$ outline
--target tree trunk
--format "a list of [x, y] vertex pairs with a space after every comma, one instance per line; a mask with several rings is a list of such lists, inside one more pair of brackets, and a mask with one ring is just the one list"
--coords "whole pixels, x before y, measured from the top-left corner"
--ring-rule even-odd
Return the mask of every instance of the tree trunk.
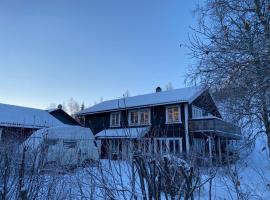
[[209, 182], [209, 200], [213, 199], [212, 198], [212, 177]]
[[268, 124], [268, 127], [265, 127], [266, 129], [267, 140], [268, 148], [268, 155], [270, 158], [270, 127]]

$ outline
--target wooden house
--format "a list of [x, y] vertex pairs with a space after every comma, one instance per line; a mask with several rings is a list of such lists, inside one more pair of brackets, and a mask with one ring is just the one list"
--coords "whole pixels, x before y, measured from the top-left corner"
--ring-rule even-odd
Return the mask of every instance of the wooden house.
[[241, 139], [241, 130], [238, 126], [224, 121], [212, 96], [208, 89], [204, 89], [199, 87], [190, 87], [162, 92], [160, 88], [157, 88], [155, 93], [105, 101], [79, 112], [78, 116], [85, 127], [90, 127], [98, 141], [102, 158], [123, 159], [130, 157], [135, 152], [140, 152], [146, 155], [163, 154], [169, 154], [186, 155], [193, 152], [203, 156], [209, 156], [212, 158], [215, 154], [221, 158], [224, 153], [229, 151], [229, 146], [236, 143], [237, 140]]

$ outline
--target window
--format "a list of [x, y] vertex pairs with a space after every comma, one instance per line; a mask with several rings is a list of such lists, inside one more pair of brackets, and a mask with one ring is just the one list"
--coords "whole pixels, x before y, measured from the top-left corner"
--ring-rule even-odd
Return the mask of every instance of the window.
[[147, 110], [143, 110], [145, 111], [141, 111], [140, 114], [140, 124], [144, 125], [147, 124], [145, 125], [149, 124], [149, 117], [150, 119], [149, 115], [149, 111]]
[[150, 109], [146, 109], [148, 110], [142, 110], [130, 111], [129, 114], [129, 125], [149, 125], [150, 123]]
[[76, 148], [77, 144], [77, 141], [75, 140], [63, 140], [63, 145], [65, 149], [69, 149]]
[[169, 153], [173, 154], [174, 152], [174, 141], [173, 140], [169, 140]]
[[115, 113], [111, 113], [110, 119], [110, 123], [111, 127], [119, 127], [120, 125], [120, 119], [121, 121], [120, 117], [120, 115], [121, 117], [120, 112], [113, 112]]
[[203, 110], [195, 106], [192, 106], [192, 118], [199, 118], [203, 116]]
[[156, 153], [161, 154], [167, 154], [165, 153], [174, 154], [178, 154], [182, 153], [182, 138], [157, 138], [155, 144], [156, 145], [155, 148]]
[[180, 123], [181, 121], [181, 117], [180, 106], [174, 106], [170, 107], [167, 107], [166, 110], [166, 123], [169, 124], [176, 123]]
[[109, 141], [111, 142], [111, 153], [114, 154], [118, 154], [119, 152], [119, 141], [117, 140], [113, 140]]
[[53, 146], [58, 144], [59, 140], [60, 139], [56, 139], [46, 138], [45, 140], [45, 144], [49, 146]]
[[130, 125], [138, 125], [139, 123], [139, 116], [137, 111], [131, 111], [130, 114], [130, 122], [129, 120]]

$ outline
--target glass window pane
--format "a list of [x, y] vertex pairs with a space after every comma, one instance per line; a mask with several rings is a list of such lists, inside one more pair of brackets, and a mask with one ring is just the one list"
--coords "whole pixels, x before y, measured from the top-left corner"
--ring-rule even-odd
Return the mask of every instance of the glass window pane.
[[177, 110], [174, 110], [174, 122], [179, 122], [179, 116], [178, 107]]
[[169, 142], [169, 152], [173, 154], [174, 152], [174, 142], [175, 141], [171, 140]]
[[173, 122], [173, 112], [171, 108], [169, 108], [168, 111], [168, 122]]
[[140, 123], [143, 124], [145, 123], [145, 117], [144, 112], [141, 112], [140, 115], [141, 116], [140, 119]]
[[167, 122], [172, 123], [180, 122], [180, 118], [179, 114], [180, 116], [180, 111], [178, 106], [175, 107], [167, 108]]
[[145, 113], [145, 124], [149, 124], [149, 115], [147, 110]]
[[157, 153], [158, 153], [162, 152], [160, 151], [161, 149], [160, 140], [157, 140], [157, 145], [156, 149]]
[[134, 123], [137, 124], [138, 124], [138, 112], [134, 112], [134, 114], [135, 118], [134, 116], [135, 120]]
[[114, 126], [119, 126], [120, 124], [120, 113], [112, 113], [111, 116], [111, 125]]
[[165, 153], [166, 153], [167, 148], [166, 147], [166, 140], [162, 140], [162, 152]]
[[178, 153], [176, 154], [180, 153], [180, 147], [179, 140], [175, 140], [175, 153]]

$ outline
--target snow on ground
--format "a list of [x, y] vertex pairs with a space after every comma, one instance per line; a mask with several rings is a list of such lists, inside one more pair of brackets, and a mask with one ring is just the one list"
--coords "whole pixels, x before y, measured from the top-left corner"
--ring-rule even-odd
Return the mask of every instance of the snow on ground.
[[[54, 195], [51, 199], [104, 199], [106, 195], [108, 197], [112, 196], [117, 199], [131, 199], [132, 189], [132, 176], [131, 163], [127, 161], [118, 161], [100, 160], [100, 167], [97, 166], [77, 169], [73, 172], [56, 174], [45, 174], [46, 180], [39, 193], [40, 199], [44, 199], [49, 192], [48, 190], [51, 189]], [[217, 200], [231, 200], [238, 199], [236, 191], [237, 189], [242, 198], [243, 199], [266, 200], [270, 199], [270, 161], [266, 149], [266, 138], [260, 136], [256, 141], [254, 149], [251, 154], [242, 161], [238, 161], [237, 165], [230, 166], [230, 169], [236, 169], [236, 171], [227, 171], [227, 168], [219, 168], [217, 174], [213, 180], [212, 189], [212, 199]], [[200, 191], [195, 193], [195, 199], [205, 200], [209, 200], [209, 184], [207, 183]], [[139, 187], [139, 177], [136, 173], [136, 179], [135, 190], [139, 200], [142, 196]], [[203, 178], [207, 178], [208, 174], [206, 172]], [[26, 185], [26, 189], [31, 187]]]
[[[106, 187], [114, 190], [113, 194], [107, 194], [109, 195], [113, 195], [117, 197], [117, 199], [130, 199], [132, 190], [131, 183], [132, 178], [131, 164], [126, 161], [115, 161], [101, 160], [102, 170], [93, 167], [79, 170], [68, 178], [74, 180], [70, 182], [73, 186], [78, 186], [73, 188], [74, 196], [79, 193], [79, 188], [83, 188], [85, 197], [90, 198], [91, 195], [95, 199], [104, 199], [105, 189]], [[231, 166], [232, 170], [236, 168], [237, 173], [231, 171], [231, 177], [236, 177], [238, 174], [237, 187], [242, 198], [242, 199], [259, 200], [266, 200], [270, 199], [270, 192], [269, 188], [270, 180], [270, 161], [265, 150], [266, 145], [265, 138], [261, 137], [257, 139], [253, 152], [246, 158], [244, 162], [239, 162], [237, 165]], [[227, 168], [223, 169], [219, 168], [216, 176], [213, 181], [212, 188], [212, 199], [217, 200], [232, 200], [237, 199], [236, 188], [233, 183], [232, 178], [230, 178]], [[205, 200], [209, 200], [209, 185], [208, 183], [201, 189], [200, 194], [196, 191], [195, 195], [195, 199]], [[142, 197], [139, 188], [139, 179], [136, 182], [136, 191], [139, 199]], [[83, 187], [77, 187], [82, 184]], [[94, 194], [90, 194], [94, 191]], [[165, 199], [164, 195], [162, 199]]]
[[[270, 199], [270, 160], [268, 156], [267, 150], [266, 138], [263, 136], [259, 136], [256, 141], [254, 149], [248, 157], [242, 162], [238, 162], [236, 166], [231, 166], [232, 169], [236, 169], [237, 173], [231, 172], [231, 176], [234, 177], [239, 176], [234, 180], [238, 180], [238, 189], [242, 195], [243, 199], [262, 199], [266, 200]], [[216, 177], [213, 181], [212, 191], [213, 199], [223, 200], [233, 199], [231, 200], [237, 199], [236, 190], [232, 181], [232, 178], [228, 178], [229, 173], [225, 170], [220, 170]], [[203, 194], [201, 199], [209, 199], [209, 183], [204, 186]]]

